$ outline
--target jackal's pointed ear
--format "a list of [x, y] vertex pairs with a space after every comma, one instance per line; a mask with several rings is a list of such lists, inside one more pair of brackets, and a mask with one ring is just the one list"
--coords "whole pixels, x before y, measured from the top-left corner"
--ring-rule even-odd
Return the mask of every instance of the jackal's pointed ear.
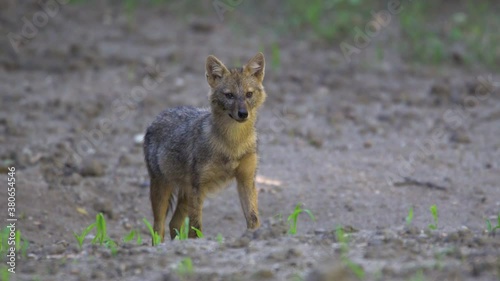
[[256, 77], [259, 81], [263, 81], [265, 70], [265, 62], [264, 55], [260, 52], [247, 62], [244, 68], [244, 73], [248, 75], [252, 75]]
[[206, 76], [208, 84], [212, 87], [212, 88], [216, 86], [218, 82], [222, 78], [224, 74], [228, 72], [227, 68], [226, 68], [222, 62], [218, 60], [215, 56], [211, 55], [207, 57], [206, 64]]

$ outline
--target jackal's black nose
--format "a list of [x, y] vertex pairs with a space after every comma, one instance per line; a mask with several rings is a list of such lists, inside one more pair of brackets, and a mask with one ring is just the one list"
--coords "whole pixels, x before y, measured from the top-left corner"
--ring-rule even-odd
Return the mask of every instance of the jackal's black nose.
[[244, 119], [248, 117], [248, 112], [246, 111], [238, 111], [238, 116], [240, 119]]

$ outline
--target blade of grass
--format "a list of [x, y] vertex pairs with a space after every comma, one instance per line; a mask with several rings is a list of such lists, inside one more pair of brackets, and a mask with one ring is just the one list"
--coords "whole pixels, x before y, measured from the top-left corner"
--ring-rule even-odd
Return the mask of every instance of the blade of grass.
[[153, 246], [159, 245], [161, 242], [161, 238], [157, 232], [155, 231], [154, 230], [152, 226], [149, 221], [145, 218], [143, 218], [143, 221], [146, 226], [150, 232], [152, 238], [152, 242]]

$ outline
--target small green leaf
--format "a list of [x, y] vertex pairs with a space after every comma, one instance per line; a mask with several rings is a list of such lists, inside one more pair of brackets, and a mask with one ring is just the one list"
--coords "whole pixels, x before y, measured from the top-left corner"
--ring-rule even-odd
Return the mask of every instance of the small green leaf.
[[312, 221], [316, 221], [316, 220], [313, 214], [312, 213], [309, 209], [304, 209], [304, 213], [305, 212], [308, 214]]
[[146, 226], [150, 232], [152, 238], [152, 242], [153, 246], [159, 245], [161, 242], [161, 238], [159, 234], [155, 231], [154, 230], [152, 226], [149, 221], [145, 218], [143, 218], [143, 221]]
[[408, 226], [411, 225], [413, 218], [414, 213], [413, 211], [413, 207], [410, 207], [409, 212], [408, 210], [408, 214], [406, 218], [406, 223]]
[[488, 233], [492, 233], [493, 232], [493, 228], [490, 220], [488, 219], [484, 220], [486, 221], [487, 229]]
[[433, 230], [437, 229], [438, 223], [438, 210], [436, 205], [435, 204], [430, 207], [430, 211], [432, 215], [434, 222], [434, 224], [432, 224], [432, 228], [430, 224], [429, 227], [429, 228]]
[[197, 228], [196, 228], [193, 226], [191, 226], [191, 229], [195, 231], [198, 238], [204, 238], [204, 233], [203, 235], [202, 231]]
[[131, 230], [123, 239], [124, 242], [128, 242], [134, 239], [136, 235], [136, 231], [135, 230]]
[[346, 258], [345, 257], [344, 262], [347, 266], [358, 278], [358, 279], [363, 280], [365, 276], [365, 272], [361, 265], [355, 263], [351, 260]]
[[216, 239], [219, 245], [222, 245], [224, 241], [224, 239], [221, 233], [218, 233]]
[[138, 245], [142, 245], [142, 239], [140, 234], [138, 230], [136, 233], [136, 238], [137, 236], [136, 240], [136, 244]]
[[177, 271], [179, 275], [184, 276], [192, 274], [194, 270], [193, 269], [193, 264], [191, 258], [187, 257], [180, 261], [180, 262], [177, 268]]

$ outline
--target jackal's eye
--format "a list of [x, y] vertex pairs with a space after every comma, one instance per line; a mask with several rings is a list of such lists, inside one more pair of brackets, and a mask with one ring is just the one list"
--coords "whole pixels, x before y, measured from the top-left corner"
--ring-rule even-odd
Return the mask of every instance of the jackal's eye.
[[253, 92], [247, 92], [246, 95], [247, 98], [251, 98], [253, 96]]
[[225, 97], [228, 99], [234, 99], [234, 94], [232, 93], [225, 93]]

